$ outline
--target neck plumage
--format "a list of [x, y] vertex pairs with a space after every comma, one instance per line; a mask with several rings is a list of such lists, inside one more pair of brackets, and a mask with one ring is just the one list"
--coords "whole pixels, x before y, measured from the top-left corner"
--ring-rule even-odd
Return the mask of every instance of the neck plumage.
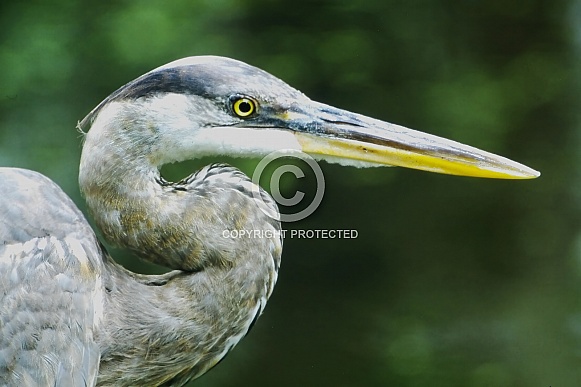
[[[99, 383], [105, 385], [114, 380], [119, 383], [128, 366], [134, 368], [146, 378], [171, 379], [186, 380], [200, 375], [216, 363], [244, 336], [263, 309], [276, 281], [282, 248], [279, 222], [265, 214], [279, 214], [272, 199], [237, 169], [222, 165], [210, 165], [179, 183], [168, 183], [161, 178], [145, 143], [132, 142], [130, 129], [93, 125], [85, 139], [79, 177], [80, 187], [98, 227], [108, 242], [131, 250], [141, 258], [178, 270], [162, 276], [149, 277], [132, 274], [114, 264], [109, 265], [107, 307], [103, 333], [100, 338], [103, 350]], [[259, 238], [232, 238], [233, 230], [260, 230]], [[129, 343], [128, 347], [109, 354], [108, 348], [119, 348], [119, 342]], [[265, 213], [256, 203], [256, 192], [268, 209]], [[140, 145], [142, 153], [136, 153], [135, 147]]]

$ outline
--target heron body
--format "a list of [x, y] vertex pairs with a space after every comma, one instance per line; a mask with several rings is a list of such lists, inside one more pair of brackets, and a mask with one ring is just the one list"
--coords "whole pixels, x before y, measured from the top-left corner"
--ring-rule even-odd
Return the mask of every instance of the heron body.
[[[181, 386], [212, 368], [246, 335], [264, 308], [276, 282], [283, 250], [277, 206], [270, 196], [237, 169], [220, 163], [208, 166], [177, 183], [165, 181], [158, 171], [164, 164], [213, 154], [255, 157], [282, 149], [307, 152], [317, 158], [357, 166], [396, 165], [444, 173], [500, 178], [533, 178], [539, 173], [513, 161], [461, 144], [317, 103], [268, 73], [230, 58], [192, 56], [153, 70], [113, 92], [79, 124], [85, 133], [78, 181], [90, 212], [106, 241], [132, 251], [136, 256], [174, 270], [162, 275], [149, 276], [133, 273], [118, 265], [107, 253], [79, 210], [54, 182], [33, 171], [0, 167], [0, 385], [117, 386]], [[224, 230], [265, 230], [261, 238], [224, 238]]]

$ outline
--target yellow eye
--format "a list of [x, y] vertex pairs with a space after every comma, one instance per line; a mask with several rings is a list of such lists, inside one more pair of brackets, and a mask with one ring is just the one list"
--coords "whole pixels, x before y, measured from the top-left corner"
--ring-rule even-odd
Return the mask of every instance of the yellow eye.
[[232, 106], [234, 113], [241, 118], [245, 118], [253, 114], [256, 110], [256, 103], [251, 99], [244, 97], [235, 100]]

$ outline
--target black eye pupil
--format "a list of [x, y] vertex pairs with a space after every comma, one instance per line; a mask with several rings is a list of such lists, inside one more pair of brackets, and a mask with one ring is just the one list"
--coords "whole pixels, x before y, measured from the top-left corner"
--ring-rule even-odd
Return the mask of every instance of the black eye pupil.
[[251, 107], [250, 103], [246, 102], [241, 102], [239, 105], [239, 110], [244, 113], [247, 113], [251, 111]]

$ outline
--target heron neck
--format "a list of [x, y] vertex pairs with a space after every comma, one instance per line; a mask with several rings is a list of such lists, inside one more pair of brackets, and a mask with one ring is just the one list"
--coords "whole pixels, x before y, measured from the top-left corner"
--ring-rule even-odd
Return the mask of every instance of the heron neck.
[[[221, 167], [222, 173], [207, 167], [188, 185], [185, 191], [178, 189], [166, 192], [164, 188], [150, 186], [151, 191], [161, 193], [137, 200], [117, 195], [117, 202], [133, 203], [117, 207], [128, 214], [137, 214], [142, 224], [140, 228], [131, 229], [121, 220], [117, 220], [121, 226], [106, 224], [126, 247], [130, 248], [140, 256], [169, 267], [181, 267], [180, 271], [168, 273], [165, 281], [134, 275], [128, 282], [126, 270], [115, 269], [108, 299], [112, 306], [108, 311], [106, 331], [99, 346], [103, 349], [99, 380], [104, 385], [161, 385], [168, 381], [156, 378], [174, 374], [176, 385], [201, 375], [216, 364], [244, 337], [263, 310], [276, 282], [282, 249], [278, 223], [262, 213], [245, 193], [228, 185], [234, 173], [233, 168]], [[263, 230], [264, 234], [257, 238], [231, 238], [223, 233], [237, 228]], [[133, 343], [130, 348], [124, 348], [118, 343]], [[102, 223], [108, 221], [106, 216], [100, 218]], [[122, 381], [130, 374], [134, 379]]]
[[[179, 184], [169, 184], [162, 181], [156, 165], [144, 155], [131, 151], [131, 142], [124, 137], [113, 140], [93, 127], [86, 137], [81, 160], [79, 180], [81, 189], [97, 225], [108, 242], [131, 250], [141, 258], [178, 270], [161, 277], [146, 277], [130, 273], [111, 262], [108, 266], [109, 280], [107, 299], [110, 305], [103, 334], [99, 339], [102, 355], [99, 384], [130, 385], [160, 384], [168, 382], [154, 379], [168, 374], [169, 363], [176, 378], [183, 380], [198, 376], [217, 363], [246, 333], [263, 308], [275, 285], [282, 249], [279, 221], [270, 217], [257, 206], [251, 192], [259, 192], [270, 213], [278, 213], [274, 202], [237, 169], [226, 166], [208, 166]], [[257, 230], [263, 232], [258, 238], [231, 238], [231, 230]], [[123, 381], [124, 375], [143, 375], [143, 380]], [[123, 343], [143, 343], [126, 349]]]
[[[130, 132], [112, 128], [106, 125], [94, 125], [86, 136], [81, 159], [79, 178], [80, 189], [86, 200], [89, 210], [107, 242], [120, 247], [130, 249], [141, 258], [172, 269], [196, 271], [212, 266], [228, 267], [237, 261], [242, 247], [251, 248], [249, 241], [229, 238], [229, 230], [255, 230], [275, 233], [281, 231], [276, 204], [265, 192], [237, 169], [226, 166], [214, 166], [206, 167], [177, 184], [165, 182], [160, 175], [158, 167], [147, 154], [147, 146], [137, 153], [135, 143], [128, 138]], [[269, 235], [270, 240], [280, 240], [279, 235]], [[259, 192], [260, 204], [254, 199]]]

